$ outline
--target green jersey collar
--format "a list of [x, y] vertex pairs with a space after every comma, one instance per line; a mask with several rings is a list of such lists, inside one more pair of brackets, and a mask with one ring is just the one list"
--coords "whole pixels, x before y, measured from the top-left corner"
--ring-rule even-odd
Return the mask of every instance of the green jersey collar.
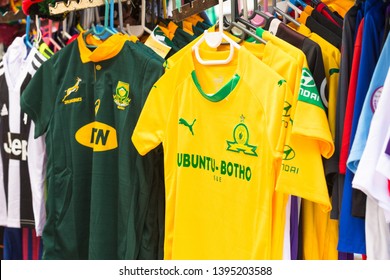
[[204, 92], [200, 85], [196, 75], [195, 70], [193, 70], [191, 74], [194, 83], [199, 91], [202, 95], [204, 97], [208, 100], [214, 102], [218, 102], [224, 99], [233, 91], [237, 84], [240, 79], [240, 77], [238, 74], [234, 74], [234, 75], [230, 81], [226, 83], [223, 87], [214, 94], [208, 94]]

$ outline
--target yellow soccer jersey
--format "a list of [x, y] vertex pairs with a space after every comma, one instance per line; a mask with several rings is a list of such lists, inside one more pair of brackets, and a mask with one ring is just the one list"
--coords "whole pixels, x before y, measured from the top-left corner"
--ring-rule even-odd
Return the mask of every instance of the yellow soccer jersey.
[[[262, 44], [243, 42], [242, 44], [253, 54], [283, 77], [290, 89], [286, 95], [286, 99], [284, 103], [283, 120], [284, 127], [287, 128], [290, 120], [289, 113], [294, 92], [298, 93], [300, 85], [300, 74], [302, 70], [302, 66], [299, 66], [295, 58], [285, 52], [280, 48], [276, 46], [271, 42], [267, 42], [267, 44]], [[273, 196], [272, 241], [272, 259], [282, 259], [283, 257], [284, 234], [285, 218], [285, 213], [288, 197], [286, 194], [278, 192]], [[227, 56], [227, 52], [229, 52], [229, 45], [223, 45], [218, 48], [218, 52], [204, 45], [200, 50], [200, 56], [205, 59], [222, 59]], [[181, 58], [186, 51], [182, 51], [177, 53], [168, 60], [169, 67], [165, 68], [168, 70], [174, 68], [174, 66]], [[194, 41], [185, 47], [187, 49], [191, 48], [195, 43]], [[234, 39], [234, 36], [227, 32], [224, 33]], [[285, 137], [280, 138], [285, 139]]]
[[[338, 241], [338, 221], [330, 218], [330, 213], [324, 213], [317, 204], [305, 200], [302, 202], [303, 214], [303, 225], [305, 229], [303, 240], [303, 255], [305, 259], [338, 259], [337, 245]], [[320, 36], [310, 31], [305, 25], [301, 24], [296, 30], [300, 33], [308, 37], [320, 45], [322, 52], [329, 93], [328, 100], [328, 120], [333, 139], [334, 141], [336, 122], [336, 111], [338, 84], [340, 60], [341, 55], [339, 50]]]
[[[288, 126], [290, 120], [289, 113], [291, 106], [293, 96], [292, 92], [296, 90], [298, 92], [300, 84], [296, 82], [296, 76], [302, 71], [295, 60], [295, 59], [276, 46], [272, 42], [268, 42], [265, 46], [264, 44], [248, 43], [244, 42], [243, 44], [249, 51], [274, 70], [285, 80], [290, 90], [288, 90], [285, 98], [282, 118], [284, 129]], [[283, 255], [285, 216], [286, 205], [288, 198], [286, 194], [278, 192], [274, 194], [273, 201], [273, 208], [272, 212], [273, 216], [272, 221], [272, 259], [282, 259]], [[229, 46], [226, 46], [227, 51], [219, 51], [216, 53], [212, 50], [205, 48], [200, 49], [200, 56], [205, 59], [221, 59], [227, 56]], [[280, 138], [285, 140], [285, 135]], [[224, 49], [224, 47], [220, 47], [219, 49]], [[283, 133], [287, 132], [286, 128]]]
[[165, 259], [271, 259], [272, 211], [272, 201], [278, 169], [277, 163], [282, 154], [281, 140], [282, 118], [285, 96], [288, 89], [284, 79], [250, 53], [245, 47], [241, 47], [235, 54], [234, 60], [225, 65], [208, 66], [200, 65], [189, 50], [175, 66], [164, 74], [151, 91], [141, 114], [132, 138], [133, 142], [140, 154], [145, 154], [162, 142], [164, 149], [166, 192]]

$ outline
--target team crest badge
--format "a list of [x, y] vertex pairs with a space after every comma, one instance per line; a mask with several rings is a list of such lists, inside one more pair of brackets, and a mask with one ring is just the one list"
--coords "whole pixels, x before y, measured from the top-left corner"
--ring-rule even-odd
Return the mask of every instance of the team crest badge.
[[124, 110], [130, 103], [131, 99], [129, 98], [130, 88], [129, 84], [121, 81], [118, 81], [118, 83], [116, 89], [115, 95], [113, 95], [114, 102], [117, 104], [118, 109]]
[[245, 116], [241, 115], [241, 122], [237, 125], [235, 127], [233, 131], [233, 137], [234, 141], [228, 141], [227, 139], [227, 149], [228, 151], [237, 152], [237, 153], [242, 152], [247, 155], [256, 156], [257, 156], [256, 150], [258, 146], [250, 145], [249, 142], [249, 131], [247, 127], [244, 123]]
[[291, 159], [295, 158], [295, 152], [292, 147], [288, 146], [290, 145], [285, 145], [284, 147], [283, 158], [281, 159], [286, 160], [293, 160]]
[[377, 105], [381, 96], [383, 90], [383, 86], [377, 88], [373, 93], [371, 97], [371, 104], [370, 102], [372, 112], [374, 113], [376, 111], [377, 107]]

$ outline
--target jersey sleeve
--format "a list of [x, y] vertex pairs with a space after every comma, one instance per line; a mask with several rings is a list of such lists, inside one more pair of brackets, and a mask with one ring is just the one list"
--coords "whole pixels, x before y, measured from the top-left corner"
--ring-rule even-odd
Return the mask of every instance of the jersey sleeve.
[[167, 72], [153, 85], [147, 98], [138, 120], [132, 136], [132, 141], [140, 155], [144, 155], [164, 141], [165, 133], [169, 115], [173, 100], [174, 85], [177, 84], [175, 79], [176, 71], [171, 72]]
[[303, 68], [300, 88], [296, 104], [294, 113], [292, 129], [292, 134], [304, 136], [317, 140], [322, 157], [329, 158], [334, 154], [334, 144], [330, 130], [325, 110], [319, 93], [316, 85], [313, 79], [309, 69]]
[[35, 127], [34, 137], [37, 138], [45, 133], [53, 113], [54, 106], [56, 99], [56, 91], [52, 90], [57, 87], [52, 83], [55, 80], [53, 71], [52, 60], [49, 60], [42, 65], [37, 71], [34, 76], [21, 95], [21, 110], [27, 114], [34, 121]]

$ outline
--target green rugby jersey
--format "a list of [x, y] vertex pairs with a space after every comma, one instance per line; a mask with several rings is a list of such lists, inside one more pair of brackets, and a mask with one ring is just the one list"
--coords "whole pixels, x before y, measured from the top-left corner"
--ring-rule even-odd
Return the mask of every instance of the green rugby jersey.
[[43, 233], [44, 250], [43, 259], [125, 259], [152, 258], [151, 248], [157, 248], [157, 244], [147, 244], [146, 253], [142, 253], [145, 228], [151, 228], [145, 225], [148, 213], [157, 207], [149, 202], [156, 200], [151, 193], [156, 193], [155, 162], [153, 153], [142, 158], [135, 149], [131, 141], [131, 135], [147, 96], [153, 84], [163, 73], [162, 63], [144, 51], [126, 36], [114, 34], [92, 51], [87, 48], [82, 35], [75, 41], [57, 53], [40, 68], [22, 95], [21, 104], [22, 108], [35, 122], [35, 137], [46, 134], [48, 195], [47, 199], [47, 220]]

